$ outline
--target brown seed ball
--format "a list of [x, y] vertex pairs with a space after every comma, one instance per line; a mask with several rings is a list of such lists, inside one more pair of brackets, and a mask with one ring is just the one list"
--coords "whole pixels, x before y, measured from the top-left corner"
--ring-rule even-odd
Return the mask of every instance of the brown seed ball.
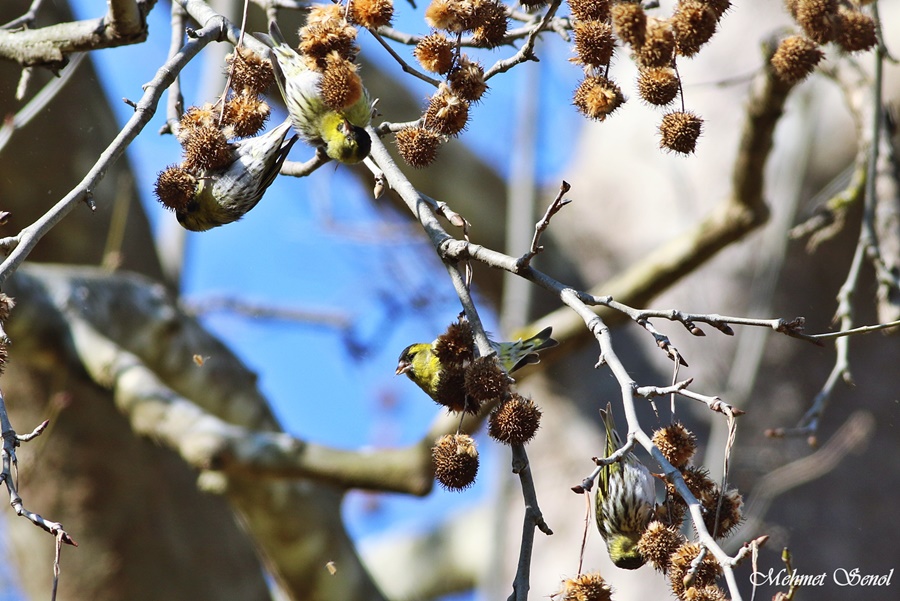
[[389, 25], [393, 16], [393, 4], [392, 0], [353, 0], [350, 4], [349, 14], [351, 21], [369, 29], [375, 30], [380, 27]]
[[425, 126], [443, 135], [452, 136], [459, 134], [466, 126], [468, 119], [469, 102], [453, 94], [445, 84], [441, 84], [438, 92], [433, 95], [426, 110], [424, 117]]
[[232, 126], [235, 136], [241, 138], [252, 136], [258, 133], [264, 126], [270, 114], [270, 106], [254, 94], [240, 93], [229, 99], [225, 105], [223, 122]]
[[569, 7], [574, 17], [580, 21], [604, 21], [608, 20], [610, 13], [610, 0], [568, 0]]
[[474, 359], [474, 336], [471, 326], [468, 321], [462, 320], [449, 325], [446, 331], [438, 337], [435, 344], [434, 353], [443, 365], [464, 365]]
[[810, 75], [820, 60], [824, 57], [824, 53], [813, 41], [801, 36], [793, 36], [783, 39], [772, 57], [771, 63], [775, 73], [779, 78], [788, 83], [793, 83], [801, 81]]
[[[724, 538], [730, 535], [742, 520], [743, 497], [736, 489], [729, 489], [723, 496], [717, 486], [715, 491], [703, 501], [704, 512], [704, 522], [707, 530], [717, 538]], [[718, 507], [720, 496], [722, 500], [721, 508]], [[718, 521], [715, 519], [718, 513]]]
[[455, 491], [464, 490], [473, 484], [477, 474], [479, 462], [478, 455], [474, 440], [470, 436], [461, 434], [446, 435], [437, 440], [435, 445], [432, 449], [432, 455], [435, 478], [438, 483], [448, 490]]
[[481, 402], [467, 395], [465, 387], [466, 369], [460, 365], [449, 365], [442, 368], [435, 392], [434, 399], [437, 403], [446, 407], [451, 411], [477, 414], [481, 408]]
[[185, 138], [182, 142], [185, 154], [183, 167], [190, 171], [216, 170], [230, 164], [234, 159], [233, 150], [225, 135], [219, 128], [209, 125], [206, 125], [185, 131]]
[[644, 43], [637, 55], [639, 64], [644, 67], [667, 67], [671, 66], [675, 50], [675, 37], [670, 21], [652, 18], [648, 20]]
[[357, 72], [358, 66], [342, 57], [338, 52], [332, 52], [325, 60], [325, 66], [320, 84], [320, 90], [323, 101], [330, 108], [336, 111], [341, 111], [350, 107], [360, 100], [363, 94], [363, 84]]
[[672, 18], [672, 28], [675, 35], [676, 49], [679, 55], [689, 57], [695, 55], [699, 50], [715, 33], [718, 19], [711, 8], [698, 0], [684, 0], [678, 4]]
[[573, 579], [567, 579], [563, 582], [561, 590], [550, 597], [554, 601], [611, 601], [613, 590], [598, 572], [579, 575]]
[[576, 90], [574, 95], [573, 104], [586, 116], [594, 120], [602, 121], [624, 103], [625, 99], [618, 85], [603, 76], [589, 76], [584, 79]]
[[833, 40], [837, 32], [840, 22], [838, 15], [838, 0], [798, 0], [796, 7], [796, 20], [808, 37], [819, 44], [823, 44]]
[[576, 62], [594, 67], [599, 67], [607, 65], [613, 56], [615, 45], [615, 39], [612, 32], [612, 25], [599, 21], [578, 21], [574, 26]]
[[325, 59], [334, 52], [338, 53], [341, 57], [349, 61], [353, 61], [358, 53], [359, 49], [355, 42], [357, 30], [342, 20], [340, 22], [330, 21], [309, 23], [299, 30], [300, 37], [299, 50], [300, 54], [307, 58], [316, 66], [316, 70], [321, 70], [325, 68]]
[[414, 55], [423, 68], [430, 72], [441, 74], [446, 73], [453, 67], [453, 52], [454, 46], [443, 33], [433, 33], [420, 40], [414, 51]]
[[697, 140], [702, 132], [703, 119], [688, 111], [678, 111], [665, 114], [659, 127], [659, 132], [661, 136], [660, 147], [682, 154], [687, 155], [694, 152]]
[[14, 299], [3, 292], [0, 292], [0, 323], [5, 323], [9, 317], [13, 308], [15, 307], [15, 303]]
[[232, 76], [231, 88], [239, 93], [245, 92], [251, 95], [258, 95], [267, 91], [274, 81], [274, 73], [270, 62], [247, 48], [241, 48], [235, 53], [230, 54], [225, 58]]
[[[669, 577], [672, 591], [680, 598], [685, 591], [684, 578], [691, 569], [691, 565], [700, 553], [701, 547], [696, 543], [685, 543], [670, 556]], [[711, 553], [707, 552], [702, 561], [691, 585], [698, 588], [714, 584], [716, 578], [721, 571], [720, 567]]]
[[704, 0], [704, 2], [713, 12], [716, 16], [717, 20], [720, 20], [725, 13], [731, 8], [731, 0]]
[[486, 357], [480, 357], [470, 364], [465, 373], [465, 389], [468, 396], [480, 402], [485, 402], [500, 398], [508, 394], [510, 383], [510, 378], [499, 366], [494, 355]]
[[505, 5], [496, 0], [485, 0], [477, 3], [473, 18], [473, 41], [477, 46], [485, 48], [495, 48], [503, 43], [508, 29], [508, 20]]
[[470, 60], [464, 53], [459, 59], [456, 67], [450, 73], [447, 78], [450, 89], [456, 96], [470, 102], [477, 102], [482, 96], [488, 88], [484, 78], [484, 69], [478, 62]]
[[674, 69], [666, 67], [661, 68], [653, 67], [640, 69], [638, 80], [638, 92], [643, 101], [653, 105], [662, 106], [670, 104], [677, 97], [679, 90], [679, 80]]
[[683, 597], [684, 601], [727, 601], [726, 593], [716, 585], [711, 584], [703, 587], [691, 587], [685, 590]]
[[345, 13], [346, 7], [339, 3], [321, 3], [317, 4], [312, 4], [309, 8], [306, 25], [320, 25], [333, 28], [340, 27], [346, 24], [345, 19]]
[[205, 103], [202, 107], [193, 106], [188, 109], [182, 116], [179, 123], [178, 140], [183, 146], [192, 131], [200, 127], [208, 126], [215, 127], [219, 115], [213, 109], [213, 105], [209, 103]]
[[676, 422], [654, 432], [652, 441], [659, 449], [665, 458], [675, 467], [679, 469], [684, 469], [697, 450], [697, 443], [696, 436], [681, 424]]
[[541, 412], [531, 399], [527, 399], [518, 394], [514, 394], [511, 398], [500, 405], [490, 416], [488, 433], [492, 438], [504, 444], [525, 444], [532, 439], [540, 425]]
[[841, 7], [839, 11], [839, 26], [835, 42], [844, 50], [848, 52], [856, 52], [868, 50], [877, 44], [877, 39], [875, 22], [871, 17], [860, 12], [851, 10]]
[[669, 527], [659, 521], [652, 521], [642, 535], [637, 544], [641, 555], [653, 565], [655, 569], [663, 572], [667, 571], [670, 563], [670, 556], [687, 541], [683, 535], [675, 528]]
[[472, 22], [475, 8], [473, 2], [461, 0], [432, 0], [425, 13], [425, 20], [428, 25], [434, 28], [456, 33], [467, 31], [473, 27]]
[[674, 490], [668, 490], [669, 486], [667, 484], [667, 493], [664, 502], [657, 506], [655, 519], [677, 530], [681, 528], [687, 512], [687, 507], [679, 496], [675, 495]]
[[[710, 479], [708, 471], [704, 467], [692, 466], [681, 471], [684, 480], [688, 488], [697, 499], [704, 505], [709, 504], [713, 496], [717, 494], [717, 485]], [[684, 500], [675, 491], [671, 484], [666, 483], [667, 490], [672, 497], [678, 503], [684, 504]]]
[[420, 127], [409, 127], [401, 130], [395, 134], [395, 140], [399, 153], [406, 163], [415, 168], [422, 168], [428, 166], [436, 159], [437, 152], [444, 138], [438, 133]]
[[623, 41], [628, 44], [634, 49], [639, 49], [644, 43], [646, 27], [646, 15], [640, 3], [624, 2], [620, 2], [611, 7], [611, 11], [612, 20], [616, 35]]
[[158, 174], [154, 192], [159, 202], [168, 209], [174, 211], [184, 210], [193, 199], [197, 188], [197, 179], [186, 170], [178, 166], [170, 166]]

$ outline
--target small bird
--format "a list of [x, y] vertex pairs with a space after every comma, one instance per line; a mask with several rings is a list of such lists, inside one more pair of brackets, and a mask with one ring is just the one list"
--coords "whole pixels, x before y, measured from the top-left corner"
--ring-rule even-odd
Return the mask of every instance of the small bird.
[[[440, 338], [431, 343], [416, 343], [405, 348], [400, 355], [395, 375], [405, 374], [425, 392], [435, 400], [443, 368], [442, 364], [435, 351]], [[512, 342], [500, 342], [490, 341], [492, 348], [496, 353], [502, 367], [510, 374], [526, 365], [540, 362], [538, 352], [557, 345], [557, 341], [551, 337], [552, 327], [548, 327], [529, 339]]]
[[305, 142], [315, 147], [323, 149], [326, 155], [332, 159], [347, 164], [354, 164], [363, 160], [370, 153], [371, 139], [364, 128], [371, 122], [372, 104], [364, 88], [359, 100], [345, 110], [335, 111], [324, 102], [321, 91], [322, 73], [309, 68], [303, 57], [287, 44], [276, 23], [272, 20], [269, 27], [269, 35], [256, 34], [257, 38], [271, 49], [271, 61], [278, 86], [296, 131]]
[[261, 135], [237, 142], [234, 146], [235, 160], [224, 168], [202, 172], [198, 177], [198, 184], [193, 197], [184, 209], [176, 211], [177, 220], [186, 230], [203, 231], [239, 220], [258, 203], [277, 175], [297, 137], [285, 140], [292, 124], [287, 120], [280, 125]]
[[[625, 569], [637, 569], [646, 562], [637, 547], [637, 543], [650, 522], [655, 506], [655, 481], [649, 471], [630, 450], [621, 460], [602, 467], [598, 478], [595, 505], [597, 527], [606, 544], [611, 559], [617, 567]], [[604, 457], [608, 457], [623, 445], [614, 427], [610, 404], [605, 410], [600, 410], [606, 433], [606, 448]]]

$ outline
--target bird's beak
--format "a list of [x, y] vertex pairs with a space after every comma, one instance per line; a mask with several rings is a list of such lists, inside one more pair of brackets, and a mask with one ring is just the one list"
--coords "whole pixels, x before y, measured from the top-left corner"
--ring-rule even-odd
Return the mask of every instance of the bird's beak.
[[395, 371], [395, 375], [399, 375], [404, 374], [411, 370], [412, 366], [412, 363], [408, 361], [400, 361]]

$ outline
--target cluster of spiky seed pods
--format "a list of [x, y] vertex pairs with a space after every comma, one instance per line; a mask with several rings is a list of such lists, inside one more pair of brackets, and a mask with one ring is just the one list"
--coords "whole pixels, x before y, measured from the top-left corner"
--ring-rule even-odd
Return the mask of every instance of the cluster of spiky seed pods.
[[[642, 557], [657, 569], [667, 575], [673, 595], [685, 601], [725, 601], [726, 595], [716, 581], [722, 570], [711, 553], [706, 553], [698, 565], [693, 565], [702, 551], [700, 544], [688, 540], [681, 532], [687, 506], [672, 484], [668, 483], [664, 502], [657, 507], [655, 517], [647, 526], [638, 542], [638, 549]], [[692, 494], [701, 502], [705, 527], [716, 539], [730, 535], [741, 520], [742, 498], [736, 489], [729, 489], [723, 493], [718, 485], [711, 480], [706, 469], [690, 465], [697, 448], [696, 436], [678, 422], [654, 431], [652, 441], [670, 464], [679, 470]], [[612, 597], [612, 590], [599, 573], [591, 572], [564, 581], [560, 591], [551, 598], [557, 601], [609, 601]]]
[[868, 50], [877, 44], [876, 24], [872, 18], [859, 10], [862, 5], [871, 3], [867, 0], [852, 3], [835, 0], [785, 0], [786, 7], [803, 32], [783, 38], [770, 61], [778, 77], [791, 84], [805, 79], [825, 55], [820, 46], [832, 42], [845, 52], [855, 52]]
[[[475, 345], [473, 331], [468, 321], [462, 320], [450, 325], [435, 342], [434, 352], [441, 365], [440, 379], [433, 400], [453, 411], [477, 414], [486, 403], [497, 402], [498, 406], [490, 413], [488, 435], [502, 444], [524, 444], [532, 439], [540, 425], [541, 411], [532, 401], [516, 392], [510, 377], [500, 366], [495, 355], [475, 358]], [[436, 441], [432, 451], [435, 480], [449, 490], [462, 490], [474, 483], [478, 466], [478, 455], [474, 440], [466, 434], [444, 435]]]

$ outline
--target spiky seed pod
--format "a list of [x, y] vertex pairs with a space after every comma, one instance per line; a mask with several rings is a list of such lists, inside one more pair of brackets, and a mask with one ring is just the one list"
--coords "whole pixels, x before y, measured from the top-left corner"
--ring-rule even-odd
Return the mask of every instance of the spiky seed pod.
[[494, 48], [502, 44], [508, 29], [508, 18], [504, 4], [496, 0], [486, 0], [477, 4], [473, 20], [474, 27], [473, 34], [473, 40], [477, 46], [485, 48]]
[[809, 76], [824, 56], [824, 52], [811, 40], [802, 36], [791, 36], [782, 40], [771, 59], [771, 63], [775, 73], [779, 78], [788, 83], [794, 83], [802, 80]]
[[322, 70], [325, 66], [325, 59], [333, 52], [337, 52], [340, 56], [349, 61], [354, 61], [359, 50], [355, 42], [357, 31], [354, 27], [342, 20], [338, 22], [333, 21], [310, 23], [300, 29], [299, 53], [308, 59], [317, 70]]
[[855, 52], [868, 50], [877, 44], [877, 39], [875, 22], [871, 17], [860, 12], [841, 7], [839, 11], [839, 26], [835, 42], [844, 50], [848, 52]]
[[480, 402], [485, 402], [502, 397], [509, 393], [510, 380], [509, 376], [501, 370], [494, 356], [476, 358], [465, 372], [465, 390], [468, 396]]
[[634, 49], [638, 51], [643, 44], [645, 39], [646, 23], [646, 15], [640, 3], [632, 2], [621, 2], [613, 5], [610, 11], [615, 32], [618, 37], [624, 42], [630, 45]]
[[322, 99], [327, 106], [336, 111], [343, 111], [351, 107], [363, 97], [363, 84], [357, 72], [358, 66], [342, 57], [336, 52], [332, 52], [325, 60], [326, 65], [319, 85]]
[[[684, 480], [692, 494], [704, 505], [708, 504], [713, 496], [717, 493], [717, 485], [710, 479], [708, 470], [700, 466], [690, 466], [681, 471]], [[684, 500], [675, 491], [671, 484], [667, 484], [667, 490], [678, 503], [684, 504]]]
[[424, 116], [425, 126], [443, 135], [454, 136], [460, 133], [467, 126], [469, 103], [452, 92], [446, 84], [441, 84], [437, 92], [431, 97]]
[[350, 4], [349, 14], [351, 21], [369, 29], [375, 30], [380, 27], [389, 25], [393, 16], [393, 4], [392, 0], [353, 0]]
[[580, 575], [572, 579], [567, 579], [563, 581], [561, 590], [551, 596], [552, 601], [611, 601], [613, 589], [609, 585], [598, 572], [594, 572]]
[[720, 20], [723, 16], [731, 7], [731, 0], [703, 0], [706, 5], [712, 10], [718, 20]]
[[697, 441], [695, 435], [680, 423], [676, 422], [655, 431], [651, 441], [659, 448], [665, 459], [678, 469], [684, 469], [697, 450]]
[[154, 192], [160, 203], [169, 210], [176, 211], [184, 210], [194, 197], [198, 183], [195, 177], [181, 166], [170, 166], [158, 174]]
[[518, 394], [513, 394], [509, 399], [501, 404], [490, 416], [488, 434], [497, 441], [506, 444], [525, 444], [532, 439], [540, 425], [541, 412], [531, 399], [525, 398]]
[[445, 488], [452, 491], [464, 490], [473, 484], [477, 474], [479, 462], [478, 455], [474, 440], [470, 436], [462, 434], [455, 434], [442, 436], [432, 449], [432, 455], [435, 478], [438, 483]]
[[606, 22], [596, 21], [579, 21], [574, 24], [575, 50], [577, 57], [572, 61], [594, 67], [599, 67], [607, 65], [613, 56], [615, 45], [615, 39], [612, 33], [612, 26]]
[[795, 18], [808, 37], [820, 44], [827, 43], [835, 38], [840, 22], [838, 15], [838, 0], [797, 0]]
[[233, 160], [233, 149], [222, 130], [212, 125], [205, 125], [185, 131], [185, 138], [182, 142], [185, 158], [182, 166], [190, 171], [214, 170], [225, 166]]
[[255, 135], [263, 128], [270, 114], [270, 107], [255, 94], [243, 92], [233, 96], [226, 102], [225, 106], [223, 122], [231, 126], [236, 137], [243, 138]]
[[[704, 522], [708, 531], [717, 538], [724, 538], [730, 535], [742, 520], [743, 498], [737, 489], [729, 489], [723, 496], [717, 486], [715, 491], [703, 501], [704, 512]], [[721, 510], [718, 508], [720, 496], [722, 500]], [[715, 519], [718, 512], [718, 521]]]
[[712, 37], [716, 30], [718, 20], [714, 11], [708, 6], [698, 0], [683, 0], [678, 4], [672, 17], [672, 27], [675, 37], [677, 54], [687, 57], [695, 55], [704, 44]]
[[246, 48], [241, 48], [235, 53], [227, 55], [226, 60], [231, 76], [231, 88], [239, 93], [244, 92], [253, 95], [263, 94], [274, 82], [274, 74], [270, 62], [254, 52]]
[[415, 168], [422, 168], [431, 164], [436, 158], [438, 149], [443, 140], [442, 136], [428, 129], [419, 127], [409, 127], [401, 130], [395, 134], [395, 140], [399, 153], [406, 163]]
[[484, 68], [476, 61], [472, 61], [464, 54], [460, 56], [455, 68], [448, 74], [447, 81], [451, 91], [457, 96], [469, 102], [477, 102], [488, 88], [484, 78]]
[[797, 12], [797, 7], [799, 3], [799, 0], [784, 0], [784, 5], [789, 14], [796, 20]]
[[15, 306], [15, 300], [4, 292], [0, 292], [0, 324], [5, 323], [9, 317], [12, 310]]
[[700, 117], [689, 111], [677, 111], [665, 114], [659, 127], [659, 132], [661, 136], [660, 147], [686, 155], [693, 153], [695, 149], [697, 140], [701, 134], [703, 121]]
[[466, 369], [460, 365], [442, 366], [437, 386], [435, 390], [434, 399], [437, 403], [446, 407], [453, 412], [464, 412], [476, 414], [480, 411], [481, 402], [468, 396], [465, 389]]
[[652, 18], [648, 19], [644, 43], [637, 54], [640, 65], [644, 67], [667, 67], [671, 66], [675, 48], [675, 36], [670, 21]]
[[683, 597], [685, 601], [727, 601], [726, 593], [716, 585], [709, 585], [702, 587], [691, 587], [685, 590]]
[[603, 76], [589, 76], [584, 79], [576, 90], [574, 96], [573, 103], [579, 111], [589, 118], [602, 121], [625, 102], [625, 98], [617, 84]]
[[183, 145], [192, 131], [198, 128], [206, 126], [215, 127], [218, 117], [218, 113], [214, 111], [213, 105], [209, 103], [205, 103], [202, 107], [194, 106], [190, 107], [182, 116], [179, 123], [178, 140]]
[[[669, 576], [671, 588], [675, 595], [681, 598], [686, 589], [684, 579], [690, 571], [692, 562], [697, 558], [701, 549], [700, 545], [696, 543], [685, 543], [670, 556]], [[714, 583], [721, 570], [712, 553], [706, 553], [690, 586], [701, 588]]]
[[345, 13], [346, 7], [338, 3], [319, 3], [310, 5], [306, 25], [319, 25], [327, 27], [336, 28], [345, 25]]
[[674, 493], [674, 489], [670, 490], [667, 483], [667, 493], [664, 502], [657, 506], [655, 519], [675, 529], [680, 529], [682, 525], [687, 512], [687, 507], [681, 499]]
[[650, 104], [660, 106], [668, 105], [676, 98], [679, 91], [679, 79], [674, 69], [666, 67], [652, 67], [639, 70], [638, 91], [640, 98]]
[[568, 0], [569, 7], [573, 15], [579, 21], [607, 21], [610, 14], [610, 0]]
[[425, 13], [425, 20], [428, 25], [434, 28], [448, 31], [454, 33], [459, 33], [470, 30], [473, 26], [473, 19], [475, 6], [473, 2], [462, 0], [432, 0]]
[[444, 34], [436, 32], [424, 37], [417, 45], [414, 51], [414, 55], [423, 68], [433, 73], [443, 74], [448, 72], [453, 67], [453, 50], [454, 46], [447, 38]]
[[638, 549], [643, 557], [647, 560], [659, 571], [664, 572], [668, 570], [670, 562], [670, 556], [687, 541], [683, 535], [676, 528], [670, 527], [659, 521], [652, 521], [637, 543]]
[[450, 324], [445, 332], [438, 337], [435, 343], [434, 353], [443, 365], [464, 365], [473, 360], [475, 343], [472, 327], [466, 319]]

